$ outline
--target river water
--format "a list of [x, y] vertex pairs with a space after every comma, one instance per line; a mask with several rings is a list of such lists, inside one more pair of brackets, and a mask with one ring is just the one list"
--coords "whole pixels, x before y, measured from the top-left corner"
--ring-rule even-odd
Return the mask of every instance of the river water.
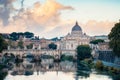
[[4, 80], [112, 80], [112, 78], [110, 78], [110, 77], [106, 75], [96, 74], [96, 72], [84, 73], [79, 70], [76, 70], [76, 64], [72, 62], [64, 61], [66, 62], [56, 63], [49, 63], [51, 62], [47, 63], [46, 62], [38, 63], [28, 63], [24, 62], [26, 63], [15, 64], [13, 68], [12, 69], [8, 71], [8, 74]]

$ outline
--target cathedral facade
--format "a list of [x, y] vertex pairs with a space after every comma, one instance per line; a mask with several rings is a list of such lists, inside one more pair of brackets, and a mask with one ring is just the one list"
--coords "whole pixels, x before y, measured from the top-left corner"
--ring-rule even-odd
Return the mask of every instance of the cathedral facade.
[[68, 33], [66, 36], [61, 39], [60, 45], [60, 49], [61, 49], [63, 53], [75, 53], [75, 51], [78, 45], [89, 45], [90, 39], [90, 37], [84, 33], [82, 32], [82, 28], [79, 26], [77, 22], [76, 23], [73, 27], [71, 33]]

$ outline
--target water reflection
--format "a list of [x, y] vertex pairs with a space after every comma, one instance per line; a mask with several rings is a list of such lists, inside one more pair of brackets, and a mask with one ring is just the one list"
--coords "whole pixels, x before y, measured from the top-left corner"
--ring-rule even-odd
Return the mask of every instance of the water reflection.
[[82, 62], [77, 62], [76, 73], [76, 75], [75, 80], [79, 80], [79, 78], [86, 78], [90, 76], [91, 69], [87, 66], [81, 63]]
[[34, 72], [37, 72], [37, 75], [39, 75], [39, 72], [46, 73], [48, 71], [55, 71], [70, 72], [74, 72], [76, 69], [76, 63], [65, 61], [67, 62], [55, 63], [50, 64], [48, 63], [38, 63], [40, 62], [32, 63], [23, 63], [15, 64], [13, 69], [12, 69], [10, 74], [13, 75], [28, 75], [26, 76], [30, 75], [33, 75]]
[[[82, 64], [78, 64], [78, 65], [75, 63], [67, 61], [62, 62], [58, 63], [51, 62], [47, 61], [42, 61], [40, 64], [39, 62], [33, 63], [29, 63], [25, 62], [17, 64], [14, 64], [14, 67], [9, 71], [7, 77], [3, 80], [101, 80], [99, 79], [108, 80], [113, 80], [111, 79], [107, 76], [101, 75], [97, 75], [93, 73], [90, 73], [92, 72], [88, 69], [87, 68], [86, 66]], [[102, 78], [99, 77], [102, 76]]]

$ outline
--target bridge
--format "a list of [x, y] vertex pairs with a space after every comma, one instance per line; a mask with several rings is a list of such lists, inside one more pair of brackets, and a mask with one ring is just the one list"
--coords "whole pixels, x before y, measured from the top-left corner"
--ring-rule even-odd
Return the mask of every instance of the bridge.
[[42, 49], [44, 50], [34, 49], [25, 49], [27, 50], [23, 49], [11, 49], [9, 50], [5, 50], [1, 53], [3, 53], [3, 55], [7, 53], [7, 54], [11, 54], [11, 53], [16, 56], [17, 55], [19, 55], [21, 57], [25, 56], [29, 54], [36, 56], [45, 55], [50, 55], [56, 57], [56, 56], [59, 57], [61, 56], [61, 51], [59, 50], [46, 50]]
[[74, 58], [76, 54], [75, 50], [58, 50], [44, 49], [10, 49], [6, 50], [3, 50], [2, 54], [3, 52], [3, 55], [7, 53], [7, 54], [11, 54], [11, 53], [16, 56], [19, 55], [21, 57], [25, 56], [29, 54], [36, 56], [46, 55], [50, 55], [56, 58], [61, 58], [59, 57], [63, 54], [68, 55], [72, 55]]

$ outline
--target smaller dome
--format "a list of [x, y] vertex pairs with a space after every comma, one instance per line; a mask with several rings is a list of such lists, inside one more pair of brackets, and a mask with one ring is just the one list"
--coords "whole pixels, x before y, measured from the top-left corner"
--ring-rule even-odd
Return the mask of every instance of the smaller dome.
[[76, 23], [75, 25], [72, 29], [72, 31], [82, 31], [81, 27], [79, 26], [77, 22]]

